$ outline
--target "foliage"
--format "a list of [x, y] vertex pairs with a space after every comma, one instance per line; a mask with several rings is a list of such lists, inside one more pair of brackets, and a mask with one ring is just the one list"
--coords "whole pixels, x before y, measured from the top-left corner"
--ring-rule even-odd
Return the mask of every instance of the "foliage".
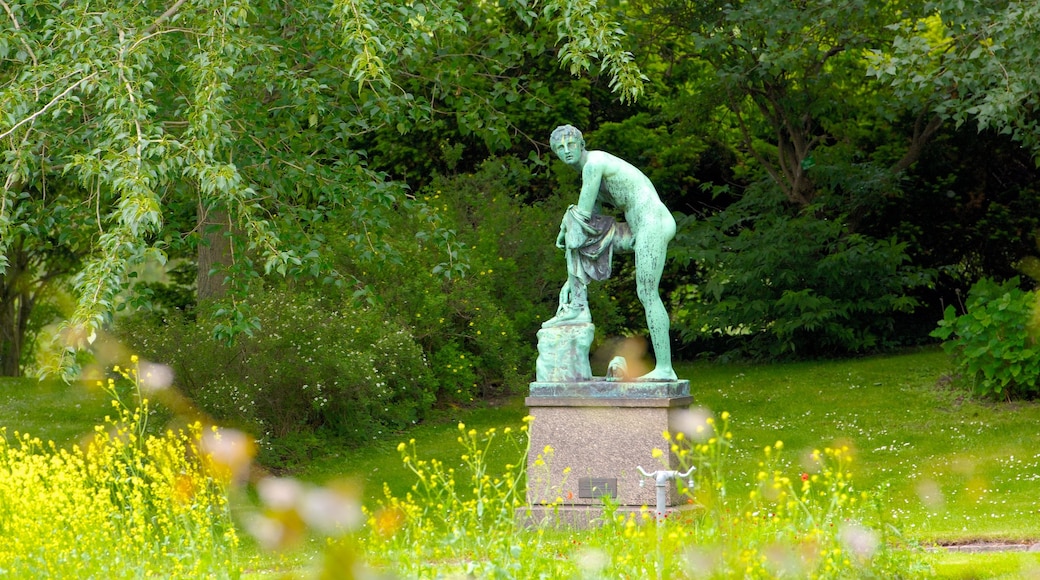
[[[924, 277], [914, 272], [918, 238], [882, 222], [882, 210], [899, 207], [905, 198], [901, 174], [916, 161], [940, 126], [940, 119], [910, 103], [893, 101], [892, 90], [868, 77], [867, 51], [888, 47], [895, 33], [888, 25], [922, 12], [919, 3], [872, 0], [796, 3], [774, 0], [695, 3], [671, 0], [652, 0], [631, 8], [633, 23], [628, 27], [646, 60], [639, 61], [651, 80], [648, 98], [660, 134], [671, 138], [655, 142], [643, 135], [634, 116], [621, 125], [630, 130], [618, 141], [657, 145], [630, 149], [653, 163], [680, 170], [659, 172], [671, 182], [680, 174], [685, 191], [674, 207], [692, 217], [682, 221], [670, 254], [679, 257], [671, 312], [679, 312], [680, 336], [690, 350], [740, 347], [757, 356], [809, 356], [878, 350], [904, 340], [899, 318], [913, 311]], [[663, 164], [654, 153], [669, 153], [669, 145], [687, 142], [699, 143], [696, 162], [684, 156]], [[706, 235], [711, 228], [695, 221], [693, 214], [720, 225], [725, 235]], [[765, 190], [780, 193], [787, 204], [761, 200]], [[702, 249], [692, 258], [684, 247], [693, 237]], [[716, 308], [723, 284], [733, 301]], [[757, 225], [738, 234], [737, 230], [753, 220]], [[874, 267], [880, 268], [882, 281], [874, 282]], [[702, 341], [716, 331], [720, 340]], [[746, 345], [747, 333], [758, 339]], [[690, 317], [689, 311], [711, 312]]]
[[[922, 263], [936, 264], [953, 289], [940, 298], [948, 302], [983, 277], [1002, 279], [1015, 275], [1015, 264], [1029, 252], [1027, 245], [1037, 227], [1035, 182], [1040, 162], [1040, 133], [1037, 129], [1037, 98], [1040, 82], [1035, 63], [1040, 46], [1037, 42], [1040, 13], [1035, 3], [1010, 1], [964, 3], [954, 0], [941, 0], [923, 3], [924, 12], [900, 22], [890, 46], [872, 52], [870, 74], [890, 86], [896, 98], [913, 109], [930, 112], [953, 127], [930, 154], [932, 158], [916, 178], [924, 183], [916, 188], [920, 198], [899, 206], [904, 231], [919, 232], [922, 248], [917, 252]], [[941, 245], [928, 242], [941, 239]]]
[[739, 202], [703, 221], [685, 220], [675, 242], [677, 259], [697, 261], [702, 281], [677, 290], [676, 326], [686, 340], [699, 340], [754, 357], [815, 356], [865, 352], [889, 346], [896, 340], [893, 316], [914, 310], [918, 303], [908, 292], [927, 283], [931, 274], [910, 266], [905, 244], [892, 240], [880, 240], [849, 232], [845, 219], [819, 219], [810, 209], [789, 214], [780, 195], [752, 190]]
[[[511, 13], [508, 2], [500, 2], [497, 10], [469, 3], [461, 12], [492, 12], [494, 18], [468, 20], [467, 35], [452, 40], [456, 47], [422, 63], [414, 64], [396, 82], [405, 91], [431, 100], [430, 118], [410, 126], [406, 133], [391, 125], [358, 137], [357, 147], [368, 152], [371, 166], [409, 183], [415, 189], [426, 187], [434, 175], [476, 171], [481, 163], [494, 156], [513, 155], [541, 165], [548, 150], [548, 134], [552, 127], [565, 122], [588, 128], [595, 111], [597, 117], [626, 115], [634, 101], [643, 94], [643, 77], [632, 64], [633, 56], [623, 49], [617, 20], [625, 20], [605, 2], [515, 2], [519, 9]], [[639, 88], [637, 92], [618, 94], [620, 76], [605, 73], [611, 70], [624, 71], [626, 85]], [[550, 192], [546, 183], [540, 181], [529, 196], [541, 200]], [[593, 74], [577, 78], [571, 73], [591, 65]], [[605, 57], [600, 67], [595, 65], [598, 55], [616, 54], [619, 58]], [[541, 11], [543, 18], [532, 18], [534, 11]], [[476, 53], [485, 58], [471, 58]]]
[[933, 332], [933, 336], [944, 340], [944, 349], [953, 356], [958, 370], [970, 383], [970, 391], [979, 396], [1008, 399], [1017, 398], [1034, 398], [1040, 395], [1040, 348], [1037, 344], [1037, 334], [1040, 330], [1037, 292], [1021, 290], [1020, 279], [1014, 278], [1001, 284], [989, 279], [982, 279], [971, 288], [966, 304], [966, 312], [958, 316], [955, 306], [947, 307], [937, 329]]
[[[1031, 233], [1040, 229], [1040, 172], [1034, 166], [1031, 154], [1009, 138], [992, 130], [981, 132], [965, 125], [956, 130], [950, 125], [941, 130], [915, 166], [907, 172], [901, 188], [901, 195], [887, 198], [862, 229], [878, 235], [895, 235], [909, 243], [914, 263], [939, 270], [938, 283], [954, 287], [965, 294], [974, 282], [985, 276], [1003, 280], [1018, 275], [1017, 263], [1036, 249]], [[948, 289], [943, 298], [947, 304], [956, 301], [953, 289]]]
[[927, 17], [905, 19], [899, 28], [899, 35], [893, 39], [890, 53], [876, 55], [872, 73], [895, 87], [900, 98], [927, 100], [927, 105], [943, 118], [952, 120], [958, 126], [973, 120], [979, 130], [994, 129], [1019, 141], [1032, 152], [1036, 162], [1040, 165], [1040, 131], [1036, 114], [1040, 99], [1040, 74], [1035, 66], [1040, 50], [1040, 8], [1033, 2], [1010, 1], [984, 2], [965, 2], [957, 0], [939, 0], [926, 3]]
[[[328, 236], [339, 258], [336, 268], [359, 281], [358, 296], [392, 308], [399, 321], [407, 325], [427, 356], [439, 386], [438, 401], [445, 404], [518, 391], [526, 383], [534, 362], [536, 332], [556, 309], [559, 289], [565, 277], [564, 258], [552, 244], [562, 211], [559, 197], [541, 204], [524, 204], [521, 194], [534, 177], [519, 161], [508, 157], [485, 162], [475, 174], [434, 178], [414, 202], [404, 203], [394, 217], [395, 229], [381, 238], [387, 249], [375, 248], [366, 240], [333, 232], [353, 232], [357, 226], [345, 220], [334, 224]], [[610, 334], [614, 308], [603, 292], [593, 292], [590, 299], [603, 337]], [[377, 263], [365, 257], [376, 252], [396, 257]]]
[[701, 115], [710, 115], [720, 105], [730, 112], [723, 122], [755, 165], [749, 169], [771, 181], [790, 202], [804, 208], [814, 204], [820, 188], [814, 167], [821, 157], [841, 158], [841, 165], [875, 164], [881, 169], [897, 171], [908, 166], [934, 127], [913, 133], [908, 146], [894, 157], [887, 150], [873, 145], [885, 142], [876, 135], [893, 130], [894, 117], [884, 87], [871, 83], [866, 74], [865, 50], [886, 46], [895, 33], [887, 27], [916, 13], [920, 3], [877, 0], [793, 3], [782, 0], [749, 0], [700, 4], [671, 0], [657, 0], [644, 7], [651, 39], [662, 38], [659, 52], [672, 55], [670, 63], [685, 57], [705, 64], [710, 72], [682, 86], [686, 91], [707, 91], [714, 99], [680, 97], [679, 109], [696, 107]]
[[[5, 539], [0, 548], [0, 569], [8, 577], [88, 577], [133, 578], [152, 576], [175, 578], [240, 578], [239, 538], [229, 510], [229, 478], [208, 459], [205, 444], [224, 433], [215, 427], [206, 430], [200, 422], [159, 435], [146, 435], [147, 399], [138, 405], [125, 403], [116, 394], [114, 381], [107, 384], [117, 415], [95, 428], [92, 438], [69, 450], [16, 431], [12, 436], [0, 427], [0, 529]], [[137, 382], [136, 366], [124, 375]]]
[[[639, 168], [651, 180], [668, 209], [686, 214], [703, 211], [708, 194], [704, 193], [703, 186], [708, 179], [724, 177], [713, 173], [717, 171], [724, 174], [728, 172], [727, 162], [734, 162], [733, 154], [721, 144], [709, 141], [699, 134], [687, 133], [663, 116], [640, 113], [631, 116], [620, 122], [605, 123], [587, 138], [590, 148], [605, 150], [624, 159]], [[719, 168], [716, 156], [724, 158]]]
[[[5, 307], [42, 304], [31, 295], [41, 284], [75, 285], [74, 306], [46, 312], [71, 318], [60, 346], [85, 346], [127, 300], [184, 299], [129, 280], [139, 263], [190, 258], [209, 235], [232, 241], [229, 263], [212, 272], [230, 288], [220, 318], [205, 320], [224, 338], [256, 330], [259, 319], [249, 311], [249, 294], [262, 273], [332, 280], [359, 290], [373, 283], [354, 274], [378, 269], [368, 263], [344, 273], [329, 254], [329, 216], [349, 214], [355, 243], [387, 261], [400, 244], [384, 244], [410, 194], [404, 184], [387, 180], [405, 176], [415, 192], [431, 184], [435, 173], [473, 172], [488, 155], [507, 152], [544, 169], [545, 136], [554, 123], [572, 122], [650, 175], [673, 211], [712, 213], [741, 195], [748, 184], [767, 180], [808, 216], [846, 223], [848, 232], [906, 243], [913, 263], [949, 273], [963, 287], [982, 273], [999, 276], [1019, 255], [996, 244], [1029, 238], [1029, 221], [1007, 200], [1006, 172], [979, 181], [983, 169], [1008, 168], [1020, 161], [999, 140], [1000, 158], [975, 164], [976, 151], [943, 147], [941, 169], [917, 175], [914, 192], [897, 177], [922, 155], [943, 119], [971, 120], [1030, 144], [1035, 130], [1035, 6], [1021, 2], [843, 0], [835, 2], [645, 0], [641, 2], [542, 0], [388, 2], [331, 0], [244, 3], [110, 3], [46, 1], [11, 5], [0, 14], [0, 265]], [[2, 311], [2, 348], [33, 344], [32, 330]], [[554, 166], [513, 192], [527, 200], [547, 198]], [[459, 233], [429, 229], [429, 241], [448, 245]], [[668, 279], [686, 285], [696, 272], [670, 267]], [[965, 242], [956, 253], [941, 245], [948, 236]], [[65, 348], [48, 371], [72, 362]], [[1022, 187], [1021, 206], [1028, 208], [1033, 193]], [[1015, 170], [1015, 183], [1035, 178]], [[216, 228], [203, 225], [216, 216], [224, 217]], [[33, 256], [33, 267], [21, 269], [24, 256]], [[456, 339], [459, 354], [474, 348]], [[598, 319], [616, 325], [613, 311]], [[8, 367], [19, 354], [2, 354]], [[727, 195], [710, 197], [711, 186]]]
[[409, 331], [380, 307], [363, 308], [298, 291], [272, 289], [252, 296], [263, 332], [241, 337], [231, 345], [215, 338], [203, 326], [172, 314], [160, 324], [143, 318], [128, 319], [122, 326], [125, 338], [140, 356], [169, 363], [176, 376], [176, 383], [195, 404], [212, 416], [256, 435], [261, 442], [261, 459], [273, 465], [300, 460], [287, 454], [311, 454], [321, 441], [306, 435], [317, 430], [354, 442], [378, 437], [384, 430], [397, 429], [419, 420], [432, 404], [438, 386], [424, 355]]
[[1, 244], [5, 247], [6, 270], [0, 272], [0, 373], [6, 376], [21, 376], [24, 367], [29, 366], [42, 323], [50, 323], [56, 312], [55, 301], [56, 290], [80, 268], [85, 249], [91, 242], [90, 222], [93, 218], [91, 208], [82, 203], [61, 180], [57, 179], [36, 189], [24, 189], [15, 196], [16, 202], [6, 216], [15, 225], [5, 230]]
[[[511, 158], [486, 163], [477, 174], [435, 179], [417, 200], [404, 199], [390, 215], [395, 226], [381, 235], [373, 235], [348, 212], [328, 216], [329, 226], [314, 230], [338, 257], [334, 267], [356, 281], [353, 285], [296, 284], [249, 295], [260, 329], [229, 344], [209, 336], [205, 325], [213, 310], [202, 308], [196, 319], [169, 312], [162, 323], [140, 316], [120, 321], [121, 333], [136, 351], [151, 359], [168, 361], [176, 372], [178, 385], [204, 410], [263, 438], [262, 460], [269, 464], [294, 464], [311, 456], [327, 435], [355, 443], [422, 419], [435, 402], [442, 407], [517, 392], [527, 380], [527, 370], [533, 367], [535, 332], [555, 308], [564, 261], [550, 242], [559, 213], [544, 205], [522, 205], [519, 193], [532, 178], [529, 170]], [[608, 320], [610, 304], [601, 294], [594, 302]], [[551, 268], [530, 265], [558, 263], [561, 273], [553, 276]]]
[[[76, 304], [69, 317], [66, 347], [83, 348], [108, 321], [135, 265], [146, 259], [162, 261], [175, 252], [190, 252], [198, 241], [201, 215], [225, 215], [233, 249], [228, 271], [231, 293], [223, 330], [240, 332], [256, 328], [243, 306], [253, 278], [262, 274], [335, 276], [313, 231], [330, 209], [347, 208], [372, 231], [387, 228], [386, 214], [402, 193], [367, 168], [359, 142], [374, 130], [390, 126], [404, 133], [440, 114], [457, 116], [463, 126], [494, 141], [510, 139], [509, 119], [499, 112], [500, 103], [521, 100], [544, 111], [543, 92], [527, 93], [523, 75], [487, 75], [501, 64], [513, 69], [525, 49], [542, 50], [559, 41], [558, 58], [573, 74], [601, 68], [619, 97], [632, 100], [641, 93], [641, 76], [621, 44], [622, 33], [593, 1], [577, 5], [559, 0], [462, 3], [446, 0], [398, 5], [374, 1], [238, 2], [167, 3], [154, 1], [132, 3], [47, 1], [4, 6], [0, 51], [0, 273], [10, 266], [9, 246], [12, 234], [33, 218], [22, 213], [24, 191], [43, 191], [47, 182], [63, 176], [80, 207], [93, 210], [93, 231], [74, 280]], [[548, 41], [524, 36], [536, 23], [556, 34]], [[415, 70], [428, 75], [426, 82], [406, 87]], [[459, 99], [453, 94], [459, 87], [473, 88]]]

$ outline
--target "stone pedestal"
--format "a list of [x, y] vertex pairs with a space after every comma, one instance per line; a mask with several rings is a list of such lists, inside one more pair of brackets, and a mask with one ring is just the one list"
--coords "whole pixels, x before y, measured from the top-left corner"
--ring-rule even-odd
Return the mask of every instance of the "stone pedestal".
[[[692, 404], [688, 381], [612, 382], [595, 380], [565, 383], [537, 382], [531, 384], [531, 395], [525, 400], [534, 419], [530, 427], [531, 450], [528, 460], [528, 501], [531, 507], [531, 518], [539, 521], [550, 516], [560, 524], [580, 527], [592, 524], [601, 515], [604, 495], [609, 495], [622, 512], [647, 506], [652, 510], [657, 506], [654, 481], [643, 477], [636, 468], [640, 466], [649, 471], [680, 468], [663, 435], [663, 431], [678, 432], [676, 418]], [[674, 507], [684, 503], [673, 484], [668, 491], [668, 506]], [[664, 452], [662, 457], [653, 457], [654, 448]]]
[[561, 325], [542, 329], [538, 333], [538, 357], [536, 363], [536, 380], [562, 382], [588, 381], [593, 378], [589, 358], [589, 351], [594, 338], [594, 325], [590, 323]]

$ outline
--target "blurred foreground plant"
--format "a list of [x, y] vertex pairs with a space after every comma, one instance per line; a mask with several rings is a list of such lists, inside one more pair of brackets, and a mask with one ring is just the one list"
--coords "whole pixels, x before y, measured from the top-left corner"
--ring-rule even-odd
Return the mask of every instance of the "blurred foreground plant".
[[720, 422], [709, 415], [694, 411], [685, 426], [693, 429], [665, 435], [681, 465], [699, 466], [697, 485], [686, 493], [703, 509], [688, 514], [686, 524], [695, 530], [688, 558], [689, 573], [696, 577], [920, 578], [932, 573], [918, 550], [904, 541], [886, 513], [882, 496], [854, 489], [850, 468], [853, 462], [852, 451], [845, 445], [817, 449], [803, 456], [797, 468], [783, 458], [783, 441], [765, 447], [747, 494], [726, 494], [724, 460], [732, 444], [728, 413], [722, 413]]
[[[526, 510], [528, 427], [477, 430], [458, 424], [458, 460], [423, 459], [414, 440], [397, 446], [403, 462], [416, 479], [403, 499], [390, 493], [372, 509], [362, 510], [358, 486], [343, 482], [320, 486], [264, 475], [251, 466], [253, 443], [244, 434], [192, 422], [185, 428], [154, 435], [145, 430], [148, 400], [131, 401], [122, 393], [129, 384], [135, 396], [159, 388], [156, 368], [135, 360], [100, 385], [111, 394], [119, 415], [97, 428], [92, 439], [68, 451], [21, 434], [0, 439], [0, 566], [0, 572], [11, 577], [240, 577], [243, 567], [232, 512], [263, 548], [286, 550], [310, 535], [326, 547], [319, 566], [290, 565], [297, 574], [313, 573], [324, 578], [433, 577], [564, 578], [774, 578], [919, 578], [932, 574], [922, 553], [902, 540], [889, 518], [882, 497], [855, 490], [851, 478], [852, 452], [841, 444], [806, 454], [796, 466], [784, 458], [782, 441], [766, 447], [754, 480], [736, 493], [727, 461], [735, 446], [727, 412], [716, 418], [706, 410], [688, 412], [664, 440], [683, 466], [697, 465], [697, 484], [686, 491], [692, 504], [658, 524], [649, 508], [623, 514], [617, 506], [605, 505], [598, 526], [585, 531], [555, 526], [552, 518], [539, 520]], [[534, 466], [554, 461], [551, 447], [536, 456]], [[173, 396], [160, 388], [155, 396]]]
[[[123, 401], [113, 380], [98, 383], [112, 396], [116, 415], [95, 428], [93, 436], [69, 450], [16, 431], [12, 437], [0, 426], [0, 537], [0, 575], [12, 578], [133, 578], [153, 576], [169, 578], [240, 578], [239, 537], [231, 517], [229, 498], [231, 473], [213, 452], [227, 434], [215, 427], [207, 429], [198, 421], [156, 436], [146, 433], [149, 404], [146, 398], [135, 404]], [[140, 368], [135, 358], [132, 368], [116, 370], [140, 389]]]
[[[520, 577], [522, 568], [519, 559], [525, 548], [517, 538], [527, 538], [517, 510], [525, 505], [525, 463], [528, 450], [527, 424], [518, 428], [490, 429], [481, 434], [459, 422], [457, 439], [462, 451], [458, 469], [436, 459], [424, 459], [419, 456], [414, 439], [397, 447], [404, 463], [417, 479], [405, 498], [395, 498], [384, 484], [385, 498], [368, 516], [368, 533], [363, 545], [372, 564], [411, 577], [424, 577], [437, 562], [475, 577]], [[506, 454], [504, 473], [499, 474], [488, 473], [488, 454]]]

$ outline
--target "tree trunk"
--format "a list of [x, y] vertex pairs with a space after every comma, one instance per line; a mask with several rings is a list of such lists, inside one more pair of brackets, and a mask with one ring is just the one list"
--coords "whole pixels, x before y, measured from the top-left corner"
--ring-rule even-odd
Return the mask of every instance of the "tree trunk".
[[18, 332], [18, 326], [15, 314], [21, 310], [18, 300], [6, 300], [0, 309], [0, 376], [11, 377], [21, 377], [21, 371], [22, 337]]
[[926, 123], [924, 120], [928, 113], [923, 111], [915, 121], [913, 133], [907, 150], [903, 157], [893, 165], [890, 169], [893, 173], [900, 173], [906, 170], [915, 162], [920, 158], [925, 146], [934, 134], [938, 131], [942, 124], [942, 119], [937, 115], [932, 115]]
[[232, 241], [230, 235], [230, 223], [228, 211], [224, 209], [207, 209], [200, 204], [198, 208], [198, 214], [202, 238], [198, 246], [197, 261], [198, 266], [197, 281], [197, 298], [199, 302], [222, 298], [226, 291], [225, 277], [234, 260]]
[[22, 376], [21, 358], [24, 350], [25, 336], [36, 295], [34, 286], [26, 278], [28, 257], [16, 247], [8, 247], [9, 264], [5, 274], [0, 277], [0, 376], [15, 377]]
[[0, 315], [0, 326], [2, 330], [0, 334], [0, 376], [13, 377], [22, 377], [21, 359], [24, 349], [25, 336], [27, 331], [29, 319], [35, 300], [29, 296], [22, 295], [4, 305]]

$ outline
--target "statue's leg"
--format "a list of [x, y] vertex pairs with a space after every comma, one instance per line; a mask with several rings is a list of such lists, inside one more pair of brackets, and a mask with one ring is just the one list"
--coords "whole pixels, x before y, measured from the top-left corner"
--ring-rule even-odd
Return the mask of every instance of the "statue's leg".
[[556, 313], [558, 315], [569, 305], [571, 301], [572, 289], [569, 277], [562, 287], [559, 296], [558, 309]]
[[542, 328], [546, 328], [568, 324], [591, 323], [591, 314], [588, 306], [587, 291], [587, 285], [576, 277], [569, 277], [560, 294], [560, 303], [556, 315], [542, 324]]
[[[565, 324], [574, 324], [591, 323], [591, 314], [588, 303], [587, 285], [590, 279], [600, 279], [590, 272], [596, 273], [597, 265], [581, 252], [589, 241], [588, 232], [584, 231], [582, 224], [577, 222], [570, 210], [564, 219], [567, 226], [565, 255], [568, 274], [568, 280], [561, 291], [559, 305], [556, 316], [542, 324], [543, 328]], [[608, 222], [613, 224], [613, 218]]]
[[666, 219], [661, 219], [653, 223], [645, 223], [636, 237], [634, 245], [637, 295], [645, 309], [649, 336], [653, 347], [657, 365], [654, 370], [640, 378], [649, 379], [675, 380], [677, 377], [672, 367], [669, 332], [670, 328], [670, 319], [660, 295], [659, 287], [667, 253], [667, 247], [675, 232], [675, 222], [669, 214]]
[[572, 278], [570, 282], [572, 288], [571, 293], [571, 303], [572, 307], [579, 309], [589, 310], [588, 299], [588, 288], [587, 284], [576, 278]]

